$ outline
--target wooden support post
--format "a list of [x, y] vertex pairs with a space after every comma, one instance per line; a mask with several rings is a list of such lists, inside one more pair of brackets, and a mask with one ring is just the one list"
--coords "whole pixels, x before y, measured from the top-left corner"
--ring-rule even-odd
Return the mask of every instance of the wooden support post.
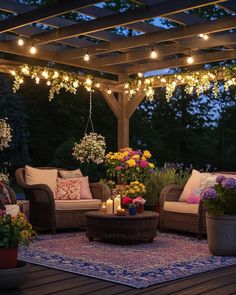
[[118, 100], [121, 107], [121, 112], [118, 118], [118, 126], [117, 124], [118, 131], [117, 129], [118, 135], [118, 139], [117, 146], [118, 144], [118, 149], [126, 147], [130, 146], [129, 145], [129, 119], [126, 115], [126, 107], [127, 99], [124, 93], [119, 93]]
[[[145, 96], [145, 92], [141, 91], [133, 98], [129, 101], [127, 97], [124, 92], [119, 92], [118, 95], [118, 101], [116, 98], [114, 94], [109, 94], [105, 91], [101, 91], [106, 101], [112, 110], [117, 119], [117, 143], [118, 149], [124, 148], [129, 146], [129, 120], [132, 115], [135, 111], [139, 104], [141, 103]], [[128, 77], [125, 75], [120, 75], [119, 78], [119, 82], [122, 83], [126, 81], [127, 81]]]

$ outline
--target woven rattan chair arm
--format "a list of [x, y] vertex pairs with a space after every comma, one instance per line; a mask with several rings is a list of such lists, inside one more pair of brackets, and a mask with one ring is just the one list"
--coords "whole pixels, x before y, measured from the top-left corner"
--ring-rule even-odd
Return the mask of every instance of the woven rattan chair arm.
[[96, 199], [102, 199], [100, 200], [105, 201], [111, 197], [111, 191], [109, 187], [105, 184], [99, 183], [90, 183], [90, 188], [92, 195], [93, 198]]
[[160, 196], [160, 210], [162, 211], [164, 206], [164, 202], [167, 201], [178, 201], [181, 194], [183, 190], [183, 186], [172, 184], [171, 185], [165, 186], [162, 190]]

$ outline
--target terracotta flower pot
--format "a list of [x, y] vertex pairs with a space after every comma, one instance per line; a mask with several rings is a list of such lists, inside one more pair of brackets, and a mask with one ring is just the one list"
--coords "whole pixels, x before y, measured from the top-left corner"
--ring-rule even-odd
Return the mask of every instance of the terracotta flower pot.
[[207, 214], [206, 220], [207, 232], [208, 243], [210, 252], [214, 255], [221, 256], [236, 256], [236, 216], [227, 215], [221, 216], [212, 216]]
[[143, 213], [144, 211], [144, 204], [139, 204], [137, 207], [137, 213]]
[[4, 269], [15, 268], [17, 264], [17, 260], [18, 248], [0, 248], [0, 269]]

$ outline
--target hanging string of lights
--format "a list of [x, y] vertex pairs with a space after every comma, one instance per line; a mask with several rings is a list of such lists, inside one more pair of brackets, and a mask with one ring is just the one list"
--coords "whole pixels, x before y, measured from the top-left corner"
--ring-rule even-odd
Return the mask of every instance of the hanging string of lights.
[[[46, 81], [46, 84], [49, 88], [49, 93], [48, 97], [50, 102], [54, 98], [55, 94], [59, 94], [62, 89], [73, 94], [77, 93], [79, 87], [83, 87], [90, 92], [100, 88], [100, 83], [91, 75], [87, 76], [83, 79], [79, 78], [76, 74], [64, 71], [46, 67], [37, 66], [33, 66], [25, 64], [21, 66], [16, 70], [12, 70], [11, 73], [14, 77], [13, 88], [13, 92], [17, 92], [22, 84], [24, 83], [24, 77], [30, 77], [34, 80], [36, 84], [40, 84], [41, 80]], [[107, 93], [110, 94], [113, 92], [107, 87]]]
[[[236, 86], [236, 65], [234, 66], [213, 68], [208, 70], [203, 70], [178, 74], [169, 75], [155, 76], [144, 78], [142, 73], [138, 73], [136, 79], [131, 79], [124, 84], [125, 92], [129, 99], [133, 98], [138, 91], [145, 91], [147, 100], [153, 100], [155, 92], [155, 87], [166, 87], [166, 97], [167, 101], [169, 101], [178, 85], [185, 85], [185, 92], [188, 94], [193, 94], [195, 91], [198, 96], [211, 89], [215, 98], [217, 98], [220, 90], [220, 86], [222, 83], [226, 91], [230, 88], [228, 87]], [[219, 81], [223, 81], [220, 84]]]

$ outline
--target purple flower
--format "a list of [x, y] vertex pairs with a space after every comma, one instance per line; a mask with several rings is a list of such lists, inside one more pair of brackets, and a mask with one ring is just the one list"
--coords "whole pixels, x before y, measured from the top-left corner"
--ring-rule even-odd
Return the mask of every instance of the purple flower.
[[122, 167], [121, 166], [117, 166], [116, 165], [115, 170], [118, 171], [122, 170]]
[[215, 199], [217, 197], [217, 193], [216, 193], [215, 189], [211, 188], [207, 188], [203, 190], [201, 194], [201, 198], [207, 200], [211, 199]]
[[225, 178], [222, 182], [221, 184], [223, 188], [228, 189], [236, 189], [236, 179], [232, 178]]
[[150, 169], [150, 173], [153, 174], [155, 174], [155, 170], [154, 169]]
[[226, 177], [222, 175], [218, 175], [216, 178], [216, 182], [219, 184], [223, 182], [221, 181], [223, 181], [227, 178]]

